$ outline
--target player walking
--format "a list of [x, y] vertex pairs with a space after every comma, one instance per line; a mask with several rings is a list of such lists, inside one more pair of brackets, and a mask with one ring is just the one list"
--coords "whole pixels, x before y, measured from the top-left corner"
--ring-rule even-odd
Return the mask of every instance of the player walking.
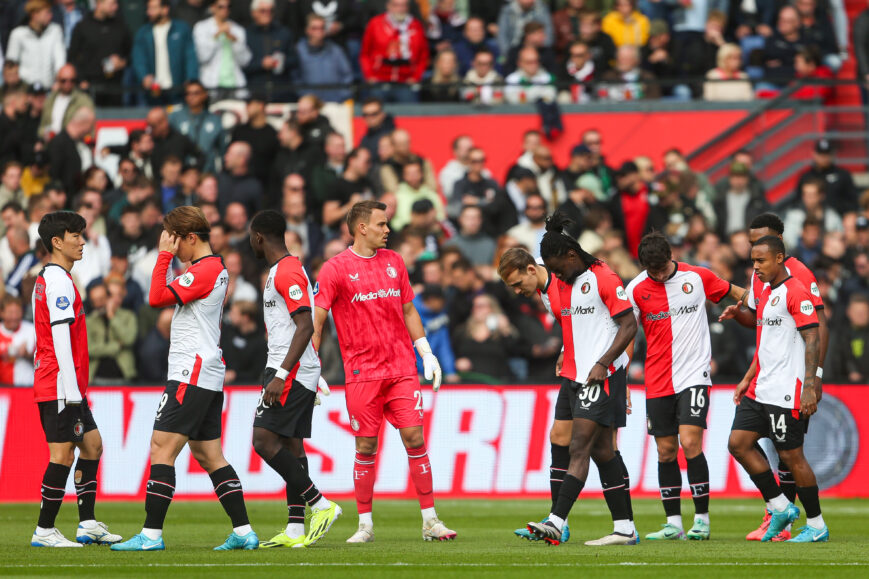
[[617, 402], [626, 386], [627, 347], [636, 334], [637, 326], [630, 303], [618, 277], [609, 267], [583, 250], [573, 237], [564, 230], [569, 221], [561, 212], [547, 219], [546, 232], [541, 243], [541, 254], [546, 266], [556, 276], [562, 331], [564, 339], [564, 360], [560, 375], [570, 381], [573, 420], [569, 467], [560, 488], [555, 507], [545, 522], [528, 522], [528, 529], [550, 544], [559, 545], [564, 521], [581, 492], [588, 474], [589, 460], [593, 459], [598, 468], [606, 501], [614, 520], [614, 532], [598, 540], [588, 541], [585, 545], [632, 545], [638, 542], [630, 514], [621, 461], [615, 454], [612, 435], [620, 413], [624, 413]]
[[751, 255], [756, 275], [763, 284], [760, 295], [751, 288], [747, 302], [750, 309], [741, 308], [739, 304], [728, 307], [722, 315], [722, 319], [737, 318], [742, 323], [753, 317], [757, 322], [757, 348], [752, 367], [736, 388], [734, 400], [737, 405], [728, 446], [730, 452], [746, 471], [763, 496], [771, 513], [769, 525], [761, 540], [770, 541], [799, 517], [800, 511], [784, 493], [781, 485], [777, 484], [765, 455], [756, 450], [756, 443], [762, 437], [770, 437], [781, 459], [785, 460], [794, 476], [796, 492], [806, 510], [807, 524], [799, 535], [788, 542], [823, 542], [829, 540], [829, 532], [822, 517], [816, 478], [803, 453], [803, 442], [809, 418], [817, 409], [815, 382], [820, 350], [818, 320], [809, 290], [789, 273], [784, 264], [786, 256], [783, 241], [775, 236], [764, 236], [753, 245]]
[[[784, 265], [789, 274], [802, 283], [809, 291], [819, 322], [820, 352], [815, 386], [818, 403], [822, 397], [822, 384], [823, 366], [829, 342], [829, 334], [824, 305], [815, 276], [803, 263], [793, 256], [787, 256]], [[752, 244], [768, 234], [783, 239], [784, 224], [778, 216], [772, 213], [765, 213], [756, 217], [749, 226], [749, 237]], [[786, 497], [792, 502], [796, 501], [797, 493], [793, 475], [785, 461], [779, 456], [778, 467], [778, 476], [781, 487]], [[765, 509], [761, 526], [747, 535], [746, 540], [761, 540], [769, 525], [771, 516], [769, 510]], [[756, 295], [760, 295], [763, 285], [755, 273], [752, 277], [752, 286]], [[779, 533], [772, 541], [785, 541], [791, 538], [790, 529], [786, 528]], [[754, 328], [756, 320], [748, 318], [746, 327]], [[753, 377], [756, 370], [753, 365], [748, 373]], [[758, 444], [756, 449], [763, 454], [763, 448]]]
[[353, 206], [346, 217], [349, 230], [354, 238], [353, 246], [326, 262], [320, 273], [316, 297], [314, 346], [319, 347], [319, 337], [328, 312], [332, 311], [345, 368], [346, 400], [351, 427], [356, 437], [356, 455], [354, 471], [354, 486], [359, 517], [359, 529], [346, 542], [357, 543], [373, 541], [372, 502], [376, 471], [376, 455], [379, 431], [384, 417], [398, 430], [407, 452], [411, 478], [416, 489], [422, 511], [424, 540], [452, 540], [457, 533], [449, 529], [438, 519], [434, 505], [432, 476], [423, 433], [422, 395], [417, 377], [413, 343], [422, 358], [427, 379], [433, 379], [433, 391], [439, 390], [441, 379], [440, 366], [429, 345], [418, 313], [412, 302], [414, 296], [402, 258], [395, 252], [385, 249], [388, 232], [385, 204], [375, 201], [363, 201]]
[[[638, 251], [640, 264], [646, 269], [627, 286], [627, 293], [637, 319], [643, 327], [648, 345], [645, 364], [646, 405], [648, 433], [655, 437], [658, 455], [658, 477], [662, 501], [667, 519], [661, 530], [647, 535], [650, 540], [682, 539], [707, 540], [710, 535], [709, 504], [709, 470], [703, 450], [703, 439], [708, 409], [711, 363], [711, 346], [705, 304], [707, 299], [718, 302], [727, 295], [737, 301], [744, 298], [746, 290], [721, 279], [708, 269], [673, 261], [671, 247], [661, 233], [650, 233], [641, 240]], [[680, 442], [686, 459], [689, 485], [695, 507], [694, 525], [688, 532], [684, 532], [681, 514], [681, 500], [682, 477], [677, 457]]]
[[[151, 440], [150, 469], [145, 501], [146, 519], [142, 532], [123, 543], [113, 545], [111, 550], [124, 551], [163, 550], [162, 528], [175, 488], [175, 460], [185, 445], [189, 444], [192, 455], [209, 475], [218, 498], [232, 521], [233, 530], [224, 544], [214, 550], [256, 549], [260, 543], [249, 523], [240, 482], [236, 473], [223, 456], [221, 445], [224, 364], [219, 346], [221, 320], [229, 277], [220, 257], [213, 254], [209, 241], [210, 226], [200, 208], [181, 206], [166, 215], [158, 247], [160, 251], [152, 276], [149, 298], [150, 306], [158, 308], [176, 304], [171, 327], [167, 385], [157, 411]], [[168, 270], [175, 256], [183, 263], [192, 263], [185, 273], [169, 282]]]
[[[326, 499], [309, 478], [303, 439], [311, 436], [313, 410], [321, 368], [319, 359], [311, 343], [313, 332], [313, 289], [299, 259], [289, 254], [285, 244], [286, 221], [282, 214], [268, 209], [255, 215], [250, 226], [250, 244], [257, 258], [265, 258], [271, 265], [263, 294], [263, 312], [268, 335], [268, 358], [262, 381], [264, 387], [254, 420], [253, 445], [258, 455], [287, 482], [288, 523], [285, 530], [260, 546], [265, 548], [310, 546], [323, 537], [342, 512], [340, 506]], [[313, 515], [308, 536], [304, 534], [305, 504], [311, 505]]]
[[[102, 448], [102, 441], [86, 397], [89, 375], [89, 362], [86, 323], [81, 298], [69, 272], [75, 262], [81, 259], [85, 241], [81, 234], [86, 226], [85, 219], [73, 212], [59, 211], [44, 215], [37, 230], [43, 244], [51, 257], [36, 279], [32, 300], [36, 337], [34, 393], [50, 454], [42, 483], [39, 519], [30, 544], [36, 547], [79, 547], [87, 543], [110, 544], [123, 540], [121, 536], [110, 533], [105, 524], [95, 520], [94, 510], [97, 486], [97, 474]], [[79, 453], [74, 475], [80, 521], [76, 534], [76, 542], [66, 539], [54, 524], [65, 494], [66, 482], [78, 447]]]

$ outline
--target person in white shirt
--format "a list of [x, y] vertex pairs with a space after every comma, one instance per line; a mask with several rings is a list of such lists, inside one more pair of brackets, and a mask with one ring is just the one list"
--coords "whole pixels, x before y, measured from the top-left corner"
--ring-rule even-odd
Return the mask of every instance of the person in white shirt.
[[439, 185], [444, 196], [448, 199], [452, 198], [453, 189], [456, 183], [466, 175], [469, 163], [469, 154], [474, 145], [472, 138], [466, 135], [460, 135], [453, 140], [452, 147], [453, 156], [441, 170], [438, 176]]
[[252, 55], [247, 43], [245, 29], [229, 19], [230, 0], [215, 0], [211, 6], [212, 17], [199, 22], [194, 26], [193, 34], [200, 65], [200, 80], [207, 89], [237, 89], [246, 87], [246, 77], [241, 69], [251, 61]]
[[2, 322], [0, 326], [0, 375], [0, 382], [20, 386], [32, 386], [34, 370], [33, 359], [36, 342], [35, 326], [30, 322], [22, 320], [23, 316], [22, 302], [17, 298], [6, 295], [0, 303], [0, 318]]
[[52, 22], [51, 3], [47, 0], [28, 0], [24, 8], [28, 16], [28, 23], [15, 28], [10, 35], [5, 58], [19, 62], [19, 73], [22, 80], [29, 84], [40, 83], [44, 86], [51, 86], [59, 70], [66, 62], [66, 50], [63, 35], [63, 31], [59, 25]]
[[555, 99], [556, 93], [553, 75], [541, 67], [539, 54], [534, 47], [526, 47], [519, 51], [517, 70], [506, 77], [504, 95], [506, 101], [512, 104], [527, 103], [533, 103], [539, 100], [551, 101]]

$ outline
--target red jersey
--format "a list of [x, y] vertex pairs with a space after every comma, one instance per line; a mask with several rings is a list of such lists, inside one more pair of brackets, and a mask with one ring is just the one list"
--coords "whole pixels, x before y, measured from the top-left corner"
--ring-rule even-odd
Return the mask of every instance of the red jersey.
[[49, 263], [40, 272], [35, 283], [32, 300], [32, 308], [36, 333], [36, 342], [34, 382], [34, 394], [36, 402], [51, 401], [64, 398], [52, 333], [52, 326], [59, 324], [69, 324], [70, 338], [77, 385], [83, 398], [86, 393], [89, 377], [89, 362], [86, 324], [82, 301], [70, 274], [60, 265]]
[[[820, 310], [824, 309], [824, 305], [816, 278], [812, 272], [803, 263], [793, 256], [790, 256], [785, 259], [784, 264], [788, 274], [800, 282], [809, 291], [811, 300], [815, 310]], [[755, 298], [759, 298], [762, 292], [764, 285], [754, 272], [752, 279], [752, 288]], [[755, 307], [758, 303], [756, 300], [754, 304], [744, 304], [748, 307]]]
[[648, 346], [645, 363], [645, 382], [647, 398], [652, 398], [674, 395], [692, 386], [711, 384], [711, 345], [705, 303], [707, 299], [718, 302], [729, 293], [731, 284], [707, 269], [678, 262], [672, 276], [663, 283], [654, 281], [645, 270], [627, 286], [627, 294], [633, 306], [635, 316], [644, 329]]
[[345, 369], [345, 382], [378, 380], [416, 375], [416, 359], [409, 333], [405, 324], [403, 306], [414, 298], [403, 259], [393, 250], [380, 249], [371, 257], [362, 257], [349, 248], [325, 263], [320, 272], [315, 293], [315, 306], [332, 311]]

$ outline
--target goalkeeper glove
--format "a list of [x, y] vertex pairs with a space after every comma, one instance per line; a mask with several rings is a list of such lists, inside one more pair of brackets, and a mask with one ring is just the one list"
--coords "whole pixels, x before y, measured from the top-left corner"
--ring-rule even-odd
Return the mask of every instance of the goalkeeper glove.
[[427, 380], [432, 380], [433, 389], [436, 393], [439, 389], [441, 384], [442, 376], [440, 365], [437, 359], [434, 355], [426, 337], [422, 337], [414, 342], [416, 349], [423, 361], [424, 375]]

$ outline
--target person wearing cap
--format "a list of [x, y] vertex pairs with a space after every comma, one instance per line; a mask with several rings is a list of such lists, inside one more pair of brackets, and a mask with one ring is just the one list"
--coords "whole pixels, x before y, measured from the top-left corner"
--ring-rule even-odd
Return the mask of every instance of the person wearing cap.
[[208, 110], [209, 96], [204, 84], [198, 80], [192, 80], [184, 83], [184, 106], [173, 111], [169, 116], [169, 124], [196, 145], [204, 156], [203, 170], [209, 172], [216, 172], [217, 164], [226, 149], [227, 139], [220, 116]]
[[59, 25], [52, 22], [51, 2], [47, 0], [27, 0], [25, 7], [27, 22], [13, 29], [9, 37], [6, 54], [6, 58], [19, 63], [19, 73], [22, 80], [29, 84], [39, 82], [46, 86], [51, 85], [60, 69], [67, 61], [66, 49], [63, 36], [63, 31]]
[[847, 169], [837, 166], [834, 157], [834, 147], [831, 141], [826, 139], [820, 139], [815, 145], [812, 157], [813, 164], [800, 176], [796, 190], [801, 192], [803, 183], [812, 180], [820, 180], [824, 182], [827, 203], [841, 216], [858, 210], [858, 192], [851, 174]]
[[[450, 338], [449, 325], [450, 320], [445, 308], [446, 304], [446, 298], [443, 290], [440, 286], [432, 284], [426, 284], [423, 290], [412, 300], [419, 314], [433, 353], [437, 358], [441, 366], [445, 381], [449, 383], [456, 383], [460, 380], [455, 368], [455, 358]], [[423, 374], [423, 368], [422, 359], [417, 355], [418, 374]]]
[[759, 215], [769, 210], [769, 206], [762, 191], [753, 190], [750, 186], [751, 173], [748, 166], [739, 162], [732, 162], [729, 169], [728, 180], [729, 185], [723, 195], [719, 196], [713, 203], [714, 210], [717, 217], [717, 233], [720, 239], [727, 239], [734, 232], [746, 229], [753, 219]]
[[48, 139], [60, 133], [75, 113], [82, 108], [94, 108], [94, 102], [88, 94], [78, 88], [78, 78], [76, 68], [71, 64], [65, 64], [59, 71], [54, 83], [56, 87], [47, 95], [38, 131], [40, 137]]
[[[322, 101], [335, 102], [342, 102], [351, 98], [351, 91], [349, 87], [353, 82], [353, 70], [344, 50], [332, 40], [326, 38], [327, 28], [326, 18], [318, 14], [312, 13], [307, 16], [305, 39], [300, 39], [294, 47], [298, 57], [298, 66], [293, 74], [294, 83], [307, 87], [305, 91], [317, 95]], [[333, 85], [333, 88], [314, 88], [319, 85]]]
[[293, 38], [290, 30], [275, 19], [275, 0], [254, 0], [249, 2], [251, 22], [246, 29], [246, 37], [251, 56], [249, 61], [244, 67], [244, 72], [247, 78], [248, 86], [255, 90], [264, 90], [268, 84], [274, 84], [276, 92], [280, 93], [284, 98], [274, 98], [278, 102], [285, 102], [285, 98], [288, 94], [287, 85], [298, 62], [293, 46]]
[[269, 174], [280, 145], [276, 131], [268, 121], [266, 112], [267, 98], [262, 92], [254, 91], [247, 100], [247, 122], [234, 127], [231, 134], [231, 142], [241, 141], [249, 143], [252, 149], [251, 174], [265, 184], [268, 180]]

